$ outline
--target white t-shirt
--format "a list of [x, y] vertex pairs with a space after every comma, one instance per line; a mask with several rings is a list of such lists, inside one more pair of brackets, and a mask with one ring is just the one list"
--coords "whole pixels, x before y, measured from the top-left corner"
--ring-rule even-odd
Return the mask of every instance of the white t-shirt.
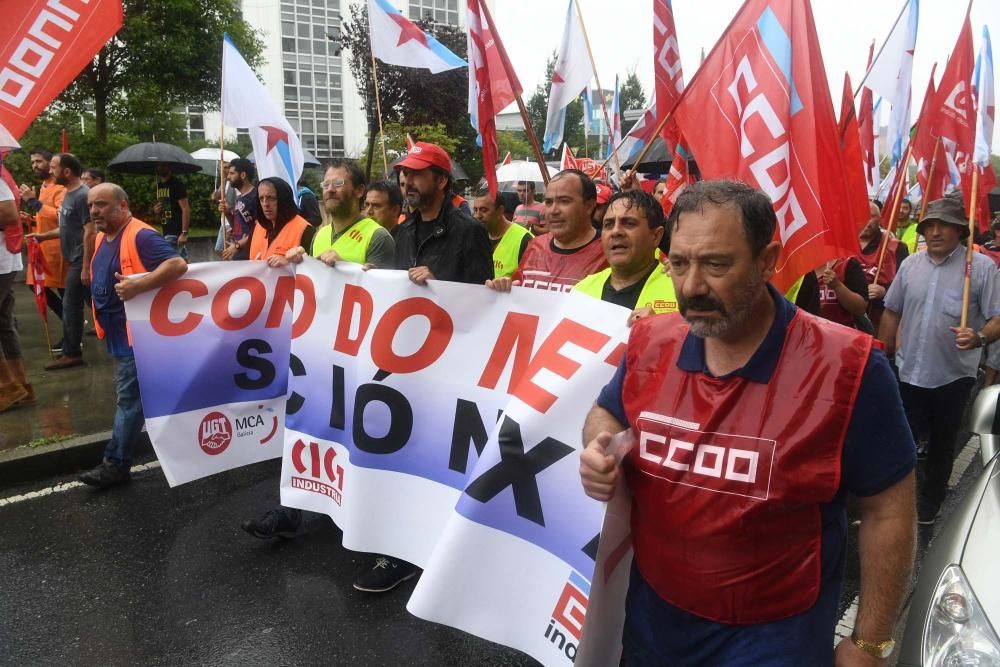
[[[7, 250], [5, 241], [1, 237], [0, 240], [0, 275], [22, 270], [23, 266], [20, 253], [12, 253]], [[0, 202], [10, 201], [14, 201], [14, 195], [5, 181], [0, 178]], [[0, 232], [0, 237], [2, 236], [2, 232]]]

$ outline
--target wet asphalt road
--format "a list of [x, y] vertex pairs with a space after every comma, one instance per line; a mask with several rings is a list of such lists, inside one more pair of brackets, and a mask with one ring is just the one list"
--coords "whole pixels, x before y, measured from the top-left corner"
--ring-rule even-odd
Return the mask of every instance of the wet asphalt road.
[[[479, 665], [514, 666], [538, 664], [523, 654], [412, 616], [404, 609], [414, 580], [386, 595], [358, 593], [350, 586], [369, 558], [340, 547], [340, 533], [326, 517], [311, 518], [304, 535], [294, 540], [269, 542], [254, 539], [238, 528], [241, 521], [273, 506], [277, 501], [277, 460], [169, 489], [159, 468], [139, 472], [129, 485], [101, 493], [80, 487], [0, 507], [0, 665]], [[857, 555], [849, 561], [840, 605], [843, 612], [858, 593]], [[947, 515], [982, 466], [975, 458], [944, 510]], [[65, 476], [28, 487], [2, 490], [0, 497], [7, 498], [72, 480]], [[920, 556], [941, 524], [920, 531]], [[851, 551], [856, 554], [857, 526], [850, 527]]]
[[[522, 654], [410, 615], [404, 608], [415, 579], [388, 594], [372, 595], [356, 591], [350, 586], [369, 559], [340, 547], [340, 533], [325, 516], [312, 520], [307, 534], [295, 540], [267, 542], [252, 538], [239, 528], [240, 521], [272, 507], [277, 501], [277, 462], [270, 462], [170, 489], [158, 468], [137, 474], [129, 485], [100, 493], [81, 487], [0, 508], [0, 665], [531, 665], [538, 664]], [[32, 489], [4, 490], [3, 497]]]

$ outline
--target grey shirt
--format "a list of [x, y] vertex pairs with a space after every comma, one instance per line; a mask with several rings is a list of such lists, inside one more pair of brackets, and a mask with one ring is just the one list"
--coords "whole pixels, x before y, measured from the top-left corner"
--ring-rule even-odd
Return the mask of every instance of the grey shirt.
[[[959, 245], [946, 259], [936, 263], [926, 251], [909, 256], [901, 265], [884, 299], [885, 308], [901, 315], [899, 335], [901, 340], [896, 357], [901, 381], [921, 388], [937, 388], [964, 377], [975, 377], [982, 352], [979, 348], [963, 351], [956, 348], [954, 333], [949, 328], [960, 326], [966, 254], [966, 246]], [[989, 258], [980, 253], [974, 253], [972, 266], [968, 326], [979, 331], [988, 320], [1000, 314], [1000, 290], [997, 267]]]
[[79, 188], [66, 192], [58, 214], [61, 248], [62, 253], [67, 262], [71, 264], [81, 262], [83, 257], [83, 247], [84, 227], [89, 221], [89, 210], [87, 202], [89, 187], [81, 184]]

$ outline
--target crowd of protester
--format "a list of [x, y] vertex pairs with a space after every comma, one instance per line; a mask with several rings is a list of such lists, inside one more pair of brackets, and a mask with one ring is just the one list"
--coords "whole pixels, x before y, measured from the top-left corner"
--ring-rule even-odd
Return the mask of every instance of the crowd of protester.
[[[588, 417], [582, 472], [585, 488], [595, 497], [607, 499], [618, 480], [619, 462], [608, 449], [611, 434], [629, 427], [641, 407], [633, 391], [642, 373], [663, 379], [638, 393], [666, 414], [688, 399], [669, 399], [670, 391], [700, 396], [722, 414], [726, 407], [692, 377], [738, 381], [745, 402], [771, 414], [770, 400], [798, 405], [855, 378], [852, 414], [830, 409], [823, 419], [851, 422], [839, 445], [824, 455], [843, 459], [840, 484], [820, 475], [802, 478], [813, 487], [780, 490], [823, 506], [822, 590], [795, 595], [754, 621], [771, 625], [779, 617], [829, 613], [829, 585], [839, 589], [838, 557], [826, 555], [835, 513], [844, 509], [846, 492], [864, 498], [865, 520], [876, 525], [887, 512], [933, 524], [945, 498], [962, 414], [982, 366], [992, 384], [1000, 363], [1000, 299], [1000, 221], [994, 223], [972, 257], [968, 326], [959, 326], [969, 231], [961, 198], [956, 194], [931, 203], [916, 221], [916, 202], [902, 201], [893, 230], [883, 228], [881, 203], [873, 200], [854, 254], [819, 265], [781, 296], [768, 284], [777, 257], [771, 201], [748, 186], [727, 181], [703, 181], [688, 187], [665, 216], [662, 180], [648, 193], [631, 177], [617, 190], [571, 168], [552, 177], [540, 199], [533, 182], [518, 182], [516, 195], [475, 188], [468, 200], [454, 190], [450, 156], [437, 145], [419, 142], [388, 179], [369, 183], [355, 162], [338, 158], [325, 165], [320, 195], [276, 178], [256, 179], [252, 162], [241, 158], [228, 163], [225, 184], [214, 195], [224, 222], [214, 246], [217, 261], [266, 261], [271, 267], [301, 262], [306, 254], [333, 267], [339, 261], [405, 272], [417, 286], [434, 279], [460, 282], [505, 292], [517, 287], [579, 293], [620, 306], [634, 331], [628, 355]], [[35, 148], [30, 153], [35, 182], [13, 188], [0, 180], [0, 226], [21, 228], [45, 258], [44, 288], [49, 308], [63, 325], [48, 372], [83, 366], [84, 320], [91, 320], [115, 361], [118, 408], [103, 462], [80, 479], [101, 489], [129, 480], [131, 445], [142, 424], [141, 403], [122, 302], [184, 274], [191, 221], [185, 186], [167, 167], [159, 168], [153, 227], [133, 217], [126, 193], [72, 155]], [[636, 524], [638, 573], [634, 572], [628, 602], [634, 642], [636, 661], [748, 617], [737, 603], [703, 604], [697, 599], [705, 572], [693, 574], [684, 588], [665, 581], [655, 559], [675, 563], [677, 547], [645, 528]], [[35, 402], [14, 319], [15, 276], [22, 270], [21, 246], [0, 245], [0, 412]], [[418, 573], [415, 565], [376, 554], [354, 586], [367, 592], [387, 591]], [[293, 537], [303, 529], [302, 511], [278, 506], [242, 526], [258, 538]], [[830, 367], [833, 376], [796, 400], [750, 388], [792, 382], [793, 365]], [[877, 539], [888, 564], [907, 575], [905, 530], [895, 527]], [[662, 491], [643, 484], [641, 463], [627, 473], [633, 491], [653, 508], [663, 501]], [[661, 359], [676, 347], [677, 367], [689, 373], [679, 384]], [[803, 448], [833, 428], [818, 422], [803, 439]], [[794, 539], [784, 544], [793, 556], [811, 558], [805, 535], [800, 553]], [[823, 355], [811, 337], [842, 353], [835, 359]], [[777, 529], [761, 519], [742, 517], [754, 529]], [[675, 336], [656, 323], [687, 323]], [[908, 458], [913, 442], [920, 443], [919, 466]], [[865, 633], [878, 638], [892, 629], [872, 626]], [[658, 320], [652, 316], [679, 311], [683, 318]], [[869, 444], [877, 439], [889, 444], [880, 452]], [[789, 622], [785, 636], [794, 637], [799, 626]], [[651, 354], [645, 336], [661, 345]], [[764, 562], [747, 565], [772, 574]]]

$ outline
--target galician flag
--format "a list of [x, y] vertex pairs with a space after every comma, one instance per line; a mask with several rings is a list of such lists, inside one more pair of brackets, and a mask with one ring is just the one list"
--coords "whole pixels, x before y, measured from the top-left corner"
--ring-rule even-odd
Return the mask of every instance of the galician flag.
[[552, 77], [544, 138], [544, 151], [548, 152], [561, 143], [564, 135], [566, 107], [576, 99], [587, 86], [592, 75], [592, 69], [581, 25], [574, 6], [575, 0], [569, 0], [563, 36]]
[[372, 51], [375, 57], [385, 63], [404, 67], [423, 68], [435, 73], [466, 66], [466, 62], [453, 53], [433, 37], [422, 30], [406, 17], [388, 0], [368, 0], [369, 20]]
[[249, 129], [259, 178], [277, 177], [288, 182], [294, 192], [303, 169], [304, 159], [302, 146], [295, 132], [237, 49], [227, 34], [223, 44], [223, 80], [222, 93], [224, 126]]
[[909, 137], [910, 126], [912, 69], [919, 17], [919, 0], [909, 0], [885, 42], [879, 55], [869, 69], [865, 85], [884, 99], [891, 107], [887, 139], [888, 153], [891, 166], [902, 159]]

